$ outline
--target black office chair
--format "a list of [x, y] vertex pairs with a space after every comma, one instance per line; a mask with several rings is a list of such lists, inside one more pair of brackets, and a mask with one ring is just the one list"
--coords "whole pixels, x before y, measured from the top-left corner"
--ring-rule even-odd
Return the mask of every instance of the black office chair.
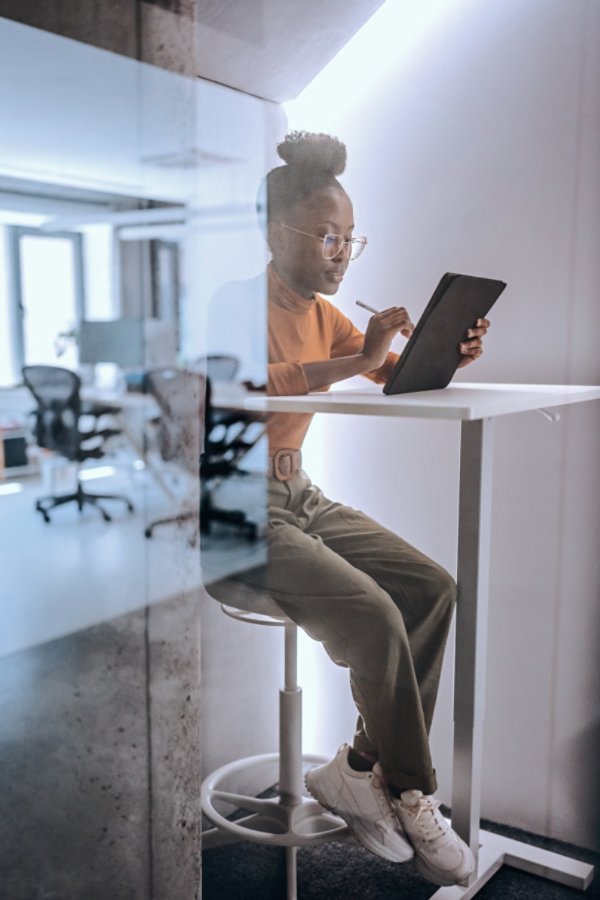
[[210, 534], [212, 521], [233, 526], [241, 530], [249, 540], [255, 540], [258, 534], [257, 525], [248, 519], [245, 511], [220, 508], [214, 504], [212, 495], [219, 482], [232, 476], [244, 476], [248, 474], [240, 465], [245, 455], [256, 445], [264, 430], [264, 426], [256, 428], [258, 417], [237, 410], [220, 410], [212, 405], [212, 384], [209, 377], [206, 384], [204, 451], [201, 460], [200, 472], [201, 478], [201, 503], [200, 520], [201, 532], [205, 535]]
[[147, 372], [145, 378], [146, 389], [157, 399], [161, 414], [158, 424], [158, 443], [162, 459], [177, 463], [188, 472], [200, 477], [200, 510], [188, 509], [171, 516], [154, 521], [145, 530], [146, 537], [151, 537], [155, 528], [162, 525], [183, 522], [200, 516], [200, 529], [203, 534], [209, 534], [211, 523], [216, 521], [239, 528], [252, 540], [257, 536], [256, 524], [248, 521], [246, 513], [240, 510], [223, 509], [213, 504], [212, 493], [218, 481], [236, 474], [244, 474], [237, 464], [256, 441], [245, 441], [236, 427], [232, 436], [230, 427], [237, 426], [241, 414], [234, 414], [226, 426], [219, 417], [214, 416], [210, 380], [199, 372], [166, 368]]
[[[79, 464], [90, 458], [101, 458], [104, 454], [104, 444], [107, 439], [121, 432], [117, 429], [108, 428], [99, 430], [81, 431], [79, 424], [82, 408], [80, 394], [81, 381], [78, 375], [69, 369], [44, 365], [23, 366], [22, 372], [24, 381], [36, 401], [34, 434], [39, 447], [55, 451], [65, 458]], [[124, 503], [131, 513], [134, 509], [129, 499], [122, 495], [86, 493], [83, 489], [78, 475], [78, 486], [75, 492], [63, 495], [52, 495], [36, 500], [36, 508], [42, 515], [45, 522], [50, 523], [49, 511], [70, 502], [76, 502], [81, 513], [85, 504], [97, 507], [105, 521], [111, 521], [111, 517], [98, 501], [105, 500], [117, 500]]]
[[[211, 384], [218, 382], [233, 382], [240, 366], [239, 360], [236, 356], [221, 354], [210, 354], [196, 358], [193, 364], [194, 370], [204, 373]], [[243, 412], [228, 410], [219, 410], [212, 408], [210, 412], [211, 428], [215, 429], [217, 425], [222, 425], [226, 428], [235, 423], [242, 421]]]
[[[157, 401], [160, 411], [158, 422], [158, 445], [161, 457], [166, 462], [173, 462], [198, 479], [204, 426], [204, 409], [206, 385], [206, 377], [198, 372], [168, 368], [148, 371], [145, 375], [145, 388]], [[198, 519], [199, 509], [186, 509], [174, 515], [159, 519], [151, 523], [145, 530], [145, 537], [150, 538], [158, 526]]]

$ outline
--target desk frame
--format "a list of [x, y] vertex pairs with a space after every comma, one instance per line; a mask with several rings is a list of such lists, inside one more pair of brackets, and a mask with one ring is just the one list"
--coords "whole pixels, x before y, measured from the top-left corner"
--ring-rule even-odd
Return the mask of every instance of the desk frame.
[[438, 888], [430, 900], [471, 900], [504, 864], [585, 892], [592, 880], [595, 870], [591, 865], [480, 829], [483, 726], [485, 707], [489, 590], [490, 539], [492, 500], [493, 416], [536, 410], [555, 420], [558, 416], [547, 412], [547, 408], [600, 399], [600, 386], [455, 384], [446, 390], [390, 397], [365, 391], [336, 391], [299, 397], [266, 397], [250, 399], [242, 403], [243, 408], [266, 412], [309, 412], [359, 414], [454, 420], [461, 421], [458, 551], [457, 577], [459, 600], [457, 605], [454, 695], [454, 759], [452, 801], [452, 826], [470, 847], [477, 862], [475, 871], [465, 884]]
[[477, 868], [466, 885], [440, 888], [430, 900], [467, 900], [475, 896], [500, 868], [505, 864], [583, 891], [590, 885], [594, 872], [593, 867], [561, 855], [491, 833], [480, 829], [483, 728], [485, 707], [489, 590], [490, 536], [492, 503], [493, 419], [484, 419], [461, 422], [458, 551], [457, 579], [459, 600], [456, 613], [456, 643], [454, 689], [454, 761], [452, 795], [452, 826], [470, 847], [477, 861]]

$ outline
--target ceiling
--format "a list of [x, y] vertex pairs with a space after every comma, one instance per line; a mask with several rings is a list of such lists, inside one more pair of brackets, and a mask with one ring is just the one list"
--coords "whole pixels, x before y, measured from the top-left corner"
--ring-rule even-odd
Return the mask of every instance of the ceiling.
[[0, 15], [7, 19], [187, 76], [197, 76], [272, 101], [281, 102], [292, 99], [304, 88], [383, 4], [384, 0], [89, 0], [81, 4], [59, 0], [34, 3], [21, 0], [0, 0]]
[[198, 0], [197, 12], [198, 20], [197, 75], [273, 101], [282, 102], [294, 98], [340, 50], [382, 4], [384, 0], [253, 0]]

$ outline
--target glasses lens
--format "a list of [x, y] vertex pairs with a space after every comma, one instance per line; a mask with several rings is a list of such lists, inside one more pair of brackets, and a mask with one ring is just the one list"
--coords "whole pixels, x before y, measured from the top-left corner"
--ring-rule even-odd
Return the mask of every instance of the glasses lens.
[[354, 260], [358, 258], [363, 251], [367, 243], [367, 239], [363, 237], [359, 237], [351, 240], [350, 245], [350, 260]]
[[323, 239], [323, 256], [327, 259], [332, 259], [338, 255], [344, 244], [344, 240], [341, 236], [334, 234], [326, 234]]

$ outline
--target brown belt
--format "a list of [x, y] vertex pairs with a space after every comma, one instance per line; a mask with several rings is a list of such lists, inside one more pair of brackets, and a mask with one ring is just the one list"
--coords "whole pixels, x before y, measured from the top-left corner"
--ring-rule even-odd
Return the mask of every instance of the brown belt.
[[302, 461], [301, 450], [280, 449], [275, 452], [275, 454], [269, 457], [269, 467], [268, 472], [269, 476], [274, 478], [279, 481], [286, 481], [290, 479], [301, 469]]

